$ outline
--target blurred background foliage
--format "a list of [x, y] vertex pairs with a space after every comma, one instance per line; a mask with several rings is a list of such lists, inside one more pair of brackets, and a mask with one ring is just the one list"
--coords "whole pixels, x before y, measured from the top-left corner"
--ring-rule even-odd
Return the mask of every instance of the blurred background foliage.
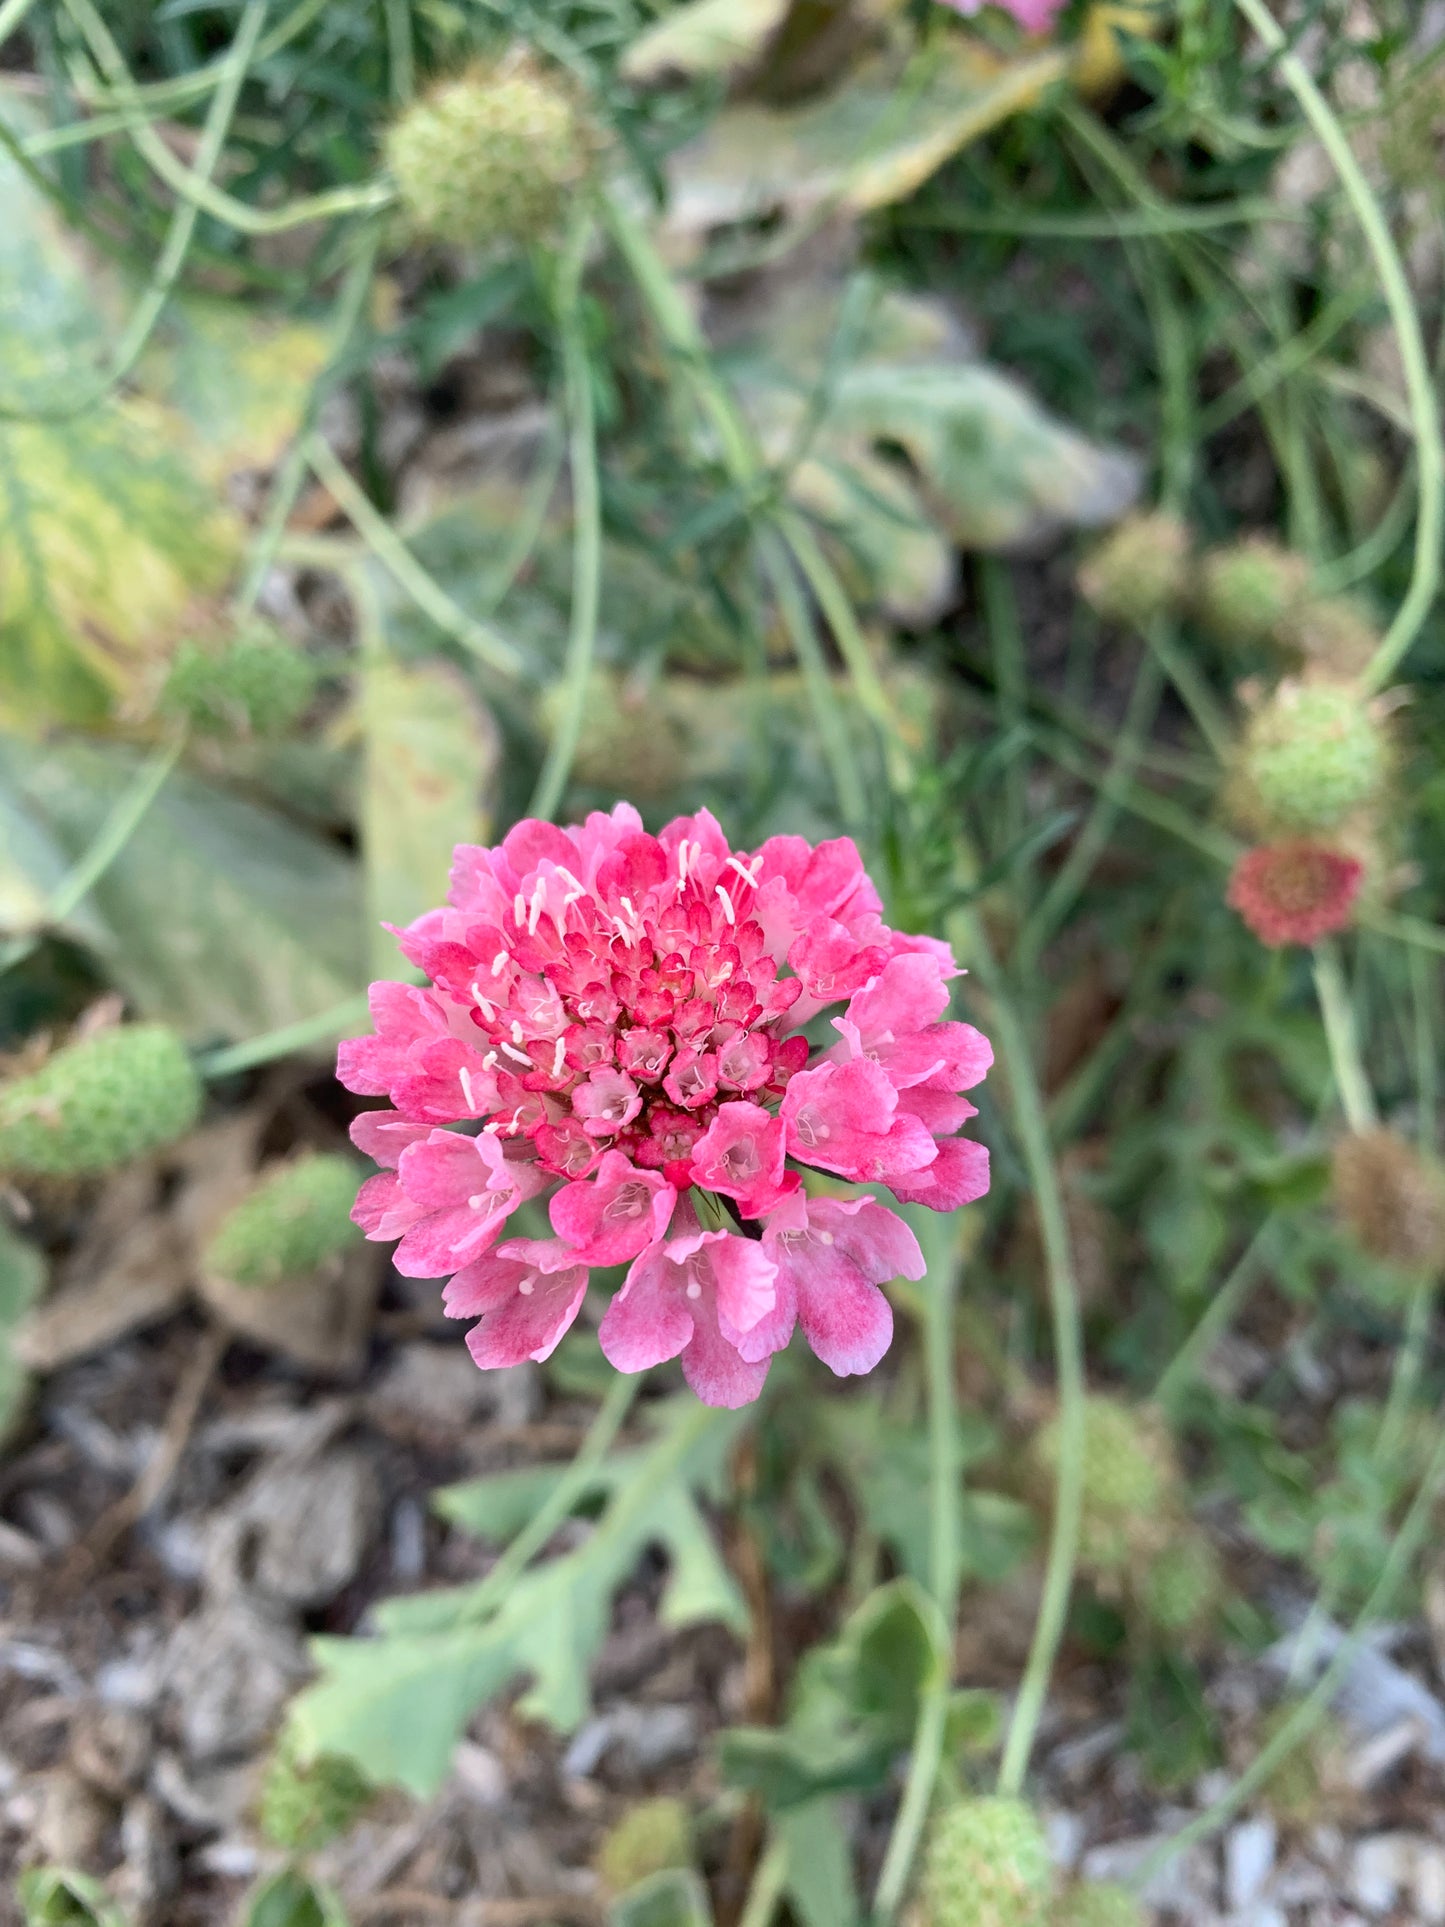
[[[1353, 193], [1288, 62], [1328, 101], [1440, 369], [1445, 39], [1411, 0], [1288, 0], [1283, 62], [1228, 0], [1069, 0], [1049, 37], [919, 0], [244, 0], [7, 0], [0, 21], [0, 1039], [20, 1077], [104, 995], [182, 1034], [224, 1112], [255, 1067], [293, 1053], [321, 1064], [395, 954], [384, 932], [441, 899], [453, 843], [494, 839], [528, 809], [569, 817], [627, 795], [652, 823], [707, 804], [739, 847], [777, 831], [855, 835], [904, 927], [948, 931], [973, 972], [961, 1000], [1002, 1047], [983, 1105], [996, 1185], [971, 1219], [952, 1361], [962, 1402], [946, 1472], [967, 1474], [952, 1531], [967, 1599], [1033, 1568], [1054, 1501], [1017, 1463], [1051, 1415], [1049, 1281], [1073, 1293], [1092, 1377], [1167, 1418], [1176, 1548], [1210, 1522], [1208, 1635], [1088, 1564], [1070, 1635], [1132, 1678], [1128, 1742], [1162, 1785], [1220, 1757], [1202, 1684], [1211, 1640], [1257, 1648], [1289, 1621], [1281, 1591], [1340, 1618], [1419, 1597], [1415, 1547], [1434, 1500], [1438, 1248], [1407, 1262], [1343, 1204], [1334, 1141], [1382, 1120], [1436, 1170], [1445, 834], [1445, 630], [1437, 607], [1439, 442]], [[778, 1589], [826, 1603], [777, 1723], [729, 1735], [723, 1775], [768, 1813], [779, 1889], [803, 1927], [860, 1919], [838, 1797], [885, 1787], [931, 1693], [949, 1690], [920, 1359], [907, 1350], [881, 1393], [764, 1412], [741, 1511]], [[449, 1629], [433, 1594], [389, 1603], [378, 1643], [333, 1642], [298, 1727], [312, 1747], [426, 1792], [474, 1704], [530, 1673], [533, 1712], [575, 1725], [609, 1598], [646, 1543], [666, 1543], [678, 1618], [748, 1619], [702, 1521], [733, 1439], [659, 1403], [638, 1463], [569, 1493], [611, 1531], [536, 1570], [473, 1644], [415, 1651]], [[1261, 945], [1226, 902], [1227, 875], [1251, 834], [1237, 807], [1241, 741], [1264, 691], [1303, 667], [1391, 697], [1389, 790], [1346, 839], [1366, 873], [1345, 962]], [[593, 170], [549, 235], [420, 232], [397, 128], [520, 45], [585, 116]], [[550, 1491], [488, 1482], [439, 1496], [456, 1527], [506, 1541]], [[952, 1693], [946, 1773], [966, 1788], [999, 1739], [996, 1701]], [[43, 1289], [43, 1239], [3, 1230], [0, 1329], [22, 1326]], [[334, 1919], [335, 1897], [285, 1874], [254, 1898], [254, 1922]], [[662, 1898], [618, 1920], [704, 1920], [696, 1876], [654, 1867]], [[30, 1919], [107, 1918], [101, 1898], [38, 1884]], [[1263, 541], [1270, 562], [1229, 602], [1216, 561]], [[19, 1413], [32, 1344], [4, 1357], [0, 1400]], [[211, 1279], [211, 1307], [247, 1328], [236, 1281]], [[482, 151], [461, 199], [507, 191]], [[245, 1144], [228, 1182], [241, 1195], [260, 1154]]]

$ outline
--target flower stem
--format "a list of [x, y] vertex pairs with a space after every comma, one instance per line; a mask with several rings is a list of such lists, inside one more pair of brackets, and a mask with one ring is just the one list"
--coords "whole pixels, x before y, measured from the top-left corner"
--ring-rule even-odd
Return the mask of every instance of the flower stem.
[[579, 1449], [550, 1494], [524, 1529], [512, 1540], [469, 1597], [456, 1623], [473, 1623], [488, 1616], [576, 1506], [600, 1464], [609, 1453], [647, 1374], [643, 1373], [617, 1375], [606, 1394]]
[[1155, 1401], [1166, 1409], [1175, 1403], [1193, 1378], [1196, 1370], [1235, 1315], [1251, 1287], [1277, 1220], [1275, 1212], [1266, 1216], [1159, 1379], [1154, 1394]]
[[1354, 1015], [1335, 945], [1328, 938], [1316, 945], [1314, 953], [1314, 980], [1325, 1031], [1335, 1085], [1350, 1130], [1355, 1133], [1367, 1132], [1378, 1123], [1375, 1105], [1360, 1055]]
[[1011, 1000], [978, 918], [965, 912], [958, 919], [966, 935], [965, 950], [975, 964], [990, 1001], [999, 1061], [1010, 1088], [1016, 1130], [1042, 1232], [1058, 1388], [1060, 1445], [1051, 1530], [1040, 1605], [1031, 1648], [1005, 1740], [998, 1778], [999, 1793], [1015, 1797], [1022, 1787], [1064, 1627], [1076, 1560], [1082, 1503], [1085, 1399], [1080, 1314], [1062, 1195], [1025, 1028]]
[[573, 518], [573, 575], [570, 626], [562, 692], [562, 709], [529, 807], [529, 814], [547, 820], [555, 814], [569, 780], [585, 717], [597, 633], [601, 580], [601, 504], [592, 377], [581, 314], [581, 280], [592, 230], [590, 213], [576, 221], [561, 267], [557, 301], [568, 422]]
[[775, 1837], [769, 1845], [757, 1865], [738, 1927], [770, 1927], [782, 1897], [788, 1873], [788, 1850], [784, 1839]]
[[1445, 458], [1435, 393], [1418, 314], [1406, 274], [1377, 199], [1356, 158], [1340, 122], [1303, 62], [1289, 49], [1285, 35], [1261, 0], [1234, 0], [1237, 7], [1278, 60], [1279, 71], [1298, 102], [1335, 169], [1369, 247], [1397, 336], [1417, 453], [1419, 501], [1413, 571], [1407, 593], [1364, 676], [1366, 689], [1378, 690], [1390, 679], [1429, 613], [1440, 582], [1442, 545], [1445, 541]]
[[197, 1069], [203, 1078], [212, 1079], [230, 1075], [320, 1044], [330, 1044], [355, 1027], [368, 1022], [369, 1010], [366, 993], [359, 993], [328, 1010], [242, 1042], [205, 1053], [197, 1061]]

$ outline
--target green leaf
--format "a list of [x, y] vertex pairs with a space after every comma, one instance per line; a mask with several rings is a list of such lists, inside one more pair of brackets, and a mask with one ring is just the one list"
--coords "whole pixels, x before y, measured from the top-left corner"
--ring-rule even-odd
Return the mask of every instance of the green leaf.
[[1060, 48], [1034, 50], [1003, 59], [963, 34], [952, 34], [904, 67], [890, 54], [863, 63], [837, 89], [781, 109], [740, 102], [724, 109], [697, 138], [674, 155], [669, 171], [668, 228], [688, 237], [727, 225], [778, 216], [797, 222], [824, 204], [840, 213], [861, 214], [907, 197], [961, 148], [1019, 110], [1035, 105], [1044, 90], [1066, 72], [1067, 58]]
[[51, 1867], [31, 1870], [20, 1876], [16, 1889], [26, 1927], [127, 1927], [127, 1918], [99, 1881], [79, 1871]]
[[44, 1287], [47, 1268], [43, 1253], [20, 1237], [0, 1216], [0, 1441], [4, 1438], [19, 1409], [28, 1381], [28, 1374], [11, 1352], [11, 1333], [32, 1305], [38, 1302]]
[[[273, 812], [184, 773], [173, 774], [130, 839], [92, 890], [88, 905], [103, 933], [92, 940], [104, 968], [142, 1014], [167, 1021], [195, 1040], [255, 1035], [323, 1012], [355, 994], [365, 979], [358, 871], [345, 853]], [[129, 751], [67, 743], [40, 749], [0, 735], [0, 795], [9, 811], [22, 812], [71, 862], [87, 848], [111, 808], [134, 781], [138, 759]]]
[[308, 1879], [298, 1871], [288, 1868], [262, 1881], [246, 1899], [240, 1927], [348, 1927], [347, 1917], [340, 1897], [326, 1887]]
[[788, 1858], [784, 1892], [801, 1927], [856, 1927], [860, 1917], [850, 1846], [851, 1831], [840, 1800], [821, 1797], [791, 1808], [775, 1817], [774, 1829], [784, 1842]]
[[706, 1890], [697, 1874], [689, 1869], [669, 1869], [648, 1877], [614, 1903], [608, 1913], [608, 1927], [713, 1927], [713, 1916]]
[[489, 801], [501, 753], [496, 725], [458, 672], [439, 662], [405, 666], [381, 657], [367, 662], [361, 678], [360, 707], [365, 739], [365, 774], [360, 812], [369, 922], [373, 928], [374, 966], [381, 973], [394, 966], [395, 939], [376, 928], [383, 920], [404, 926], [446, 898], [451, 855], [457, 843], [485, 843], [490, 827]]
[[[652, 1408], [653, 1441], [639, 1452], [622, 1455], [605, 1469], [606, 1504], [582, 1545], [525, 1573], [487, 1620], [466, 1624], [469, 1590], [392, 1603], [378, 1617], [383, 1633], [373, 1640], [321, 1639], [313, 1647], [323, 1678], [300, 1696], [293, 1709], [294, 1731], [303, 1757], [326, 1751], [354, 1758], [374, 1781], [394, 1781], [425, 1798], [442, 1783], [455, 1741], [478, 1706], [522, 1675], [532, 1680], [519, 1710], [566, 1732], [579, 1725], [589, 1708], [588, 1667], [607, 1630], [613, 1596], [649, 1546], [661, 1546], [672, 1567], [661, 1605], [663, 1623], [678, 1626], [713, 1619], [745, 1631], [746, 1608], [715, 1547], [693, 1494], [718, 1492], [727, 1456], [747, 1414], [719, 1412], [686, 1397]], [[490, 1505], [478, 1481], [449, 1503], [492, 1522], [517, 1518], [515, 1486]]]
[[877, 1589], [850, 1618], [836, 1642], [811, 1649], [800, 1664], [790, 1699], [788, 1717], [782, 1729], [738, 1728], [722, 1734], [719, 1744], [720, 1767], [727, 1782], [756, 1793], [772, 1813], [782, 1813], [825, 1794], [879, 1788], [913, 1734], [921, 1693], [945, 1664], [943, 1629], [937, 1607], [923, 1589], [907, 1579]]

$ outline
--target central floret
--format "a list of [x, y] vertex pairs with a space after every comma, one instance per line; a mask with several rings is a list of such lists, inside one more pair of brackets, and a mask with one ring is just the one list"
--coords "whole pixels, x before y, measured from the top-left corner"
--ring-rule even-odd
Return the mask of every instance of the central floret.
[[[799, 1316], [818, 1350], [840, 1371], [867, 1369], [888, 1339], [878, 1281], [921, 1262], [907, 1228], [867, 1200], [806, 1202], [793, 1160], [853, 1181], [884, 1181], [899, 1195], [949, 1209], [986, 1188], [986, 1152], [954, 1134], [974, 1108], [957, 1093], [984, 1075], [991, 1053], [969, 1025], [939, 1022], [955, 967], [945, 945], [889, 930], [853, 843], [772, 838], [753, 854], [735, 854], [706, 812], [649, 836], [628, 805], [571, 830], [527, 820], [496, 849], [458, 849], [448, 905], [396, 934], [431, 986], [374, 985], [375, 1036], [342, 1046], [339, 1074], [354, 1090], [390, 1096], [397, 1109], [358, 1119], [356, 1141], [396, 1172], [370, 1181], [357, 1216], [372, 1237], [402, 1236], [397, 1268], [414, 1276], [454, 1273], [448, 1308], [484, 1315], [472, 1348], [483, 1364], [546, 1355], [577, 1312], [591, 1267], [637, 1260], [602, 1324], [602, 1345], [623, 1370], [678, 1353], [704, 1396], [751, 1396]], [[495, 1240], [517, 1205], [551, 1187], [552, 1240]], [[855, 1285], [866, 1293], [867, 1336], [837, 1339], [838, 1305], [858, 1325]], [[816, 1049], [802, 1028], [845, 999], [828, 1044]], [[834, 1307], [809, 1266], [815, 1246], [829, 1253]]]

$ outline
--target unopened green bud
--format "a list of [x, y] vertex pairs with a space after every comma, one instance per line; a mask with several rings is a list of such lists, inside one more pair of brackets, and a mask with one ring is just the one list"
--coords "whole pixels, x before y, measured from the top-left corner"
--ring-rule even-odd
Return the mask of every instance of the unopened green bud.
[[1201, 1532], [1186, 1525], [1158, 1554], [1146, 1569], [1139, 1593], [1139, 1607], [1146, 1626], [1168, 1643], [1185, 1645], [1208, 1634], [1218, 1615], [1226, 1589], [1220, 1563], [1211, 1541]]
[[1041, 1825], [1030, 1807], [1019, 1801], [999, 1796], [964, 1801], [943, 1810], [934, 1822], [927, 1848], [921, 1885], [923, 1927], [1045, 1927], [1052, 1880], [1051, 1856]]
[[309, 1154], [265, 1172], [252, 1192], [226, 1216], [205, 1250], [206, 1269], [240, 1286], [272, 1288], [286, 1279], [307, 1275], [362, 1236], [351, 1217], [361, 1173], [349, 1157], [337, 1154]]
[[1308, 561], [1264, 536], [1250, 536], [1236, 544], [1213, 551], [1202, 560], [1198, 572], [1196, 601], [1201, 620], [1223, 641], [1246, 645], [1264, 642], [1276, 635], [1289, 613], [1305, 596], [1310, 578]]
[[305, 1765], [300, 1762], [288, 1737], [284, 1733], [267, 1766], [260, 1793], [258, 1817], [261, 1831], [270, 1843], [288, 1853], [312, 1853], [349, 1829], [372, 1799], [375, 1789], [350, 1759], [324, 1753]]
[[1388, 738], [1377, 708], [1353, 681], [1292, 678], [1281, 682], [1249, 719], [1240, 752], [1245, 810], [1255, 807], [1262, 827], [1273, 831], [1318, 832], [1332, 829], [1351, 812], [1379, 797], [1390, 767]]
[[1139, 1901], [1124, 1888], [1113, 1883], [1082, 1883], [1073, 1889], [1055, 1911], [1055, 1927], [1147, 1927], [1147, 1916]]
[[183, 643], [176, 653], [161, 694], [161, 708], [184, 717], [196, 729], [215, 734], [266, 737], [282, 734], [296, 723], [314, 698], [321, 673], [313, 659], [262, 623], [248, 625], [219, 650], [194, 641]]
[[1186, 596], [1191, 576], [1190, 533], [1178, 518], [1161, 512], [1134, 514], [1119, 523], [1089, 555], [1078, 574], [1080, 592], [1101, 617], [1139, 627], [1178, 609]]
[[500, 241], [523, 244], [545, 239], [558, 229], [571, 199], [587, 185], [597, 162], [597, 134], [567, 76], [516, 50], [495, 64], [479, 64], [431, 89], [404, 112], [386, 136], [386, 160], [403, 207], [416, 231], [428, 237], [464, 246]]
[[[1171, 1439], [1157, 1414], [1098, 1394], [1085, 1400], [1083, 1486], [1079, 1554], [1081, 1565], [1097, 1574], [1121, 1575], [1140, 1559], [1156, 1551], [1176, 1505], [1179, 1476]], [[1053, 1419], [1034, 1438], [1033, 1459], [1052, 1484], [1058, 1473], [1061, 1426]]]
[[640, 1802], [627, 1810], [602, 1838], [595, 1860], [597, 1874], [609, 1896], [620, 1896], [655, 1874], [691, 1867], [694, 1859], [693, 1832], [690, 1811], [684, 1802], [674, 1797], [661, 1796]]
[[0, 1086], [0, 1171], [17, 1176], [69, 1176], [100, 1172], [133, 1160], [182, 1136], [195, 1122], [201, 1103], [201, 1085], [187, 1051], [175, 1032], [160, 1024], [123, 1025], [80, 1039], [55, 1054], [39, 1070]]

